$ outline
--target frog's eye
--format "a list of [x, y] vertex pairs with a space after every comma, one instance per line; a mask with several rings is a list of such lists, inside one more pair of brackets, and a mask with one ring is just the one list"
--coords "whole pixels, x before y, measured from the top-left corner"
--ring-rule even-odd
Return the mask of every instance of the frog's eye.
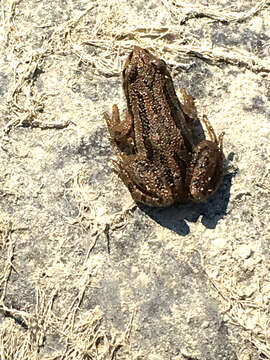
[[166, 61], [164, 61], [160, 59], [154, 59], [156, 60], [152, 61], [152, 64], [156, 67], [159, 72], [163, 73], [167, 72], [167, 66], [165, 62]]
[[124, 81], [128, 79], [129, 82], [134, 82], [136, 79], [138, 75], [138, 71], [137, 67], [125, 67], [122, 72], [122, 77]]

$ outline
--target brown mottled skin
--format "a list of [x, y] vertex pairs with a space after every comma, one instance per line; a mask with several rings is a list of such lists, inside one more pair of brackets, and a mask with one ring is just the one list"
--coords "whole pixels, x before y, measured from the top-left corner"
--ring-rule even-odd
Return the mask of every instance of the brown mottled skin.
[[202, 119], [205, 124], [211, 140], [204, 140], [194, 147], [192, 127], [196, 118], [196, 111], [193, 99], [185, 90], [181, 88], [184, 104], [179, 103], [169, 71], [165, 62], [152, 55], [148, 50], [135, 46], [125, 63], [123, 73], [123, 88], [127, 101], [128, 113], [125, 120], [120, 121], [118, 106], [114, 104], [112, 117], [105, 113], [105, 117], [113, 146], [117, 152], [118, 160], [114, 162], [119, 176], [128, 188], [134, 200], [138, 202], [157, 207], [167, 206], [190, 199], [194, 201], [204, 201], [218, 189], [222, 179], [223, 172], [222, 133], [218, 140], [206, 116]]

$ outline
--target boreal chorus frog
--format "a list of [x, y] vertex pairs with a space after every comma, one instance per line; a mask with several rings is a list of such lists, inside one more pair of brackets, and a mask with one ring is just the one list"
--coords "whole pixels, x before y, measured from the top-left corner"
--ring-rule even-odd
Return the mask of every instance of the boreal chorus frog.
[[117, 161], [114, 161], [117, 173], [129, 190], [135, 201], [151, 206], [160, 207], [167, 206], [190, 199], [197, 202], [204, 201], [217, 190], [221, 182], [223, 174], [223, 158], [222, 145], [223, 133], [217, 138], [207, 118], [203, 116], [203, 120], [211, 140], [203, 140], [196, 146], [192, 130], [196, 116], [196, 110], [193, 99], [185, 90], [181, 88], [183, 103], [179, 101], [174, 88], [172, 79], [165, 62], [151, 54], [148, 50], [135, 46], [125, 62], [123, 73], [123, 88], [127, 103], [127, 116], [121, 122], [117, 105], [113, 105], [112, 117], [108, 113], [104, 114], [110, 135], [111, 141], [117, 153]]

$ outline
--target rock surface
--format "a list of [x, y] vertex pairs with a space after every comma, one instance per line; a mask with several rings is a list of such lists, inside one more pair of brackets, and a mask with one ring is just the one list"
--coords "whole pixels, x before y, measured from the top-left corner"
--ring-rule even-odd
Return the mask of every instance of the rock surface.
[[[270, 359], [269, 323], [270, 193], [269, 175], [270, 169], [270, 77], [270, 30], [269, 3], [265, 1], [192, 1], [186, 2], [156, 1], [75, 1], [71, 2], [3, 0], [0, 42], [0, 146], [0, 285], [0, 352], [5, 359], [94, 359], [247, 360]], [[225, 130], [224, 151], [227, 160], [225, 177], [220, 189], [207, 203], [197, 204], [192, 203], [182, 204], [166, 209], [153, 209], [135, 206], [125, 186], [113, 173], [109, 160], [113, 155], [102, 113], [116, 103], [125, 111], [126, 106], [121, 87], [120, 74], [123, 62], [135, 44], [149, 49], [170, 64], [177, 94], [182, 86], [195, 98], [199, 117], [206, 113], [217, 134]]]

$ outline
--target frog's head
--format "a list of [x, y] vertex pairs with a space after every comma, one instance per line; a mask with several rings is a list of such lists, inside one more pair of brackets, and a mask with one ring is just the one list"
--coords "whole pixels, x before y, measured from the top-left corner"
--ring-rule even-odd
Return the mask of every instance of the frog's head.
[[166, 62], [162, 60], [155, 56], [149, 51], [138, 46], [134, 46], [134, 48], [130, 54], [125, 62], [122, 74], [124, 86], [126, 84], [130, 84], [134, 83], [138, 79], [142, 80], [147, 83], [147, 81], [152, 82], [155, 77], [155, 73], [159, 73], [167, 75], [169, 74], [167, 68]]

